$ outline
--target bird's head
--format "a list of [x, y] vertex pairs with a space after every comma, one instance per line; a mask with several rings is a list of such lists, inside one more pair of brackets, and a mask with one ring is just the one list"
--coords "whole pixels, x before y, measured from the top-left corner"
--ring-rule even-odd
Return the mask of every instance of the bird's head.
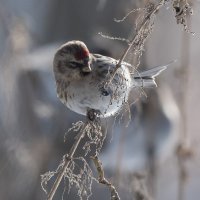
[[70, 41], [61, 46], [57, 51], [54, 58], [54, 73], [62, 77], [62, 76], [67, 77], [70, 79], [79, 79], [87, 75], [91, 72], [91, 66], [90, 68], [91, 60], [91, 56], [87, 47], [83, 42], [79, 41]]

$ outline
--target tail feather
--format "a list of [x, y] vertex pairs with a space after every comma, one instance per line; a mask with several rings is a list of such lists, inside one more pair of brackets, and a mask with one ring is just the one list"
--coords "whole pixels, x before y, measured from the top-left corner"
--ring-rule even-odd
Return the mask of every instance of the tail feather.
[[163, 71], [170, 65], [174, 62], [176, 61], [173, 61], [167, 64], [162, 66], [158, 66], [146, 71], [142, 72], [135, 73], [133, 77], [134, 78], [134, 82], [133, 85], [139, 87], [157, 87], [157, 85], [155, 81], [155, 77], [157, 76]]

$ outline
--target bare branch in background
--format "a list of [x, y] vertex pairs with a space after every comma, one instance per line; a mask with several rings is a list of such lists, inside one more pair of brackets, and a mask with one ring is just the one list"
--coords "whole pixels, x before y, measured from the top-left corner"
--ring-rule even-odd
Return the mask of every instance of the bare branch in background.
[[133, 182], [132, 182], [134, 194], [135, 200], [152, 200], [152, 199], [148, 193], [147, 189], [145, 185], [144, 179], [144, 175], [143, 175], [136, 173], [133, 176]]
[[[188, 88], [190, 73], [190, 40], [188, 35], [185, 31], [182, 34], [182, 38], [181, 59], [181, 67], [178, 74], [180, 83], [180, 97], [179, 95], [180, 101], [180, 108], [182, 119], [182, 124], [179, 144], [178, 144], [176, 152], [177, 160], [178, 174], [178, 200], [184, 200], [185, 198], [185, 188], [187, 180], [188, 175], [188, 171], [185, 165], [186, 161], [191, 158], [193, 154], [193, 150], [190, 144], [190, 138], [188, 130], [187, 119], [187, 110], [188, 96], [189, 88]], [[185, 24], [185, 20], [184, 20], [179, 19], [180, 23], [184, 23], [184, 28], [188, 33], [187, 29], [188, 29], [186, 25]], [[181, 15], [183, 15], [186, 19], [186, 11], [188, 10], [183, 10]], [[188, 7], [188, 9], [190, 8], [192, 7]]]

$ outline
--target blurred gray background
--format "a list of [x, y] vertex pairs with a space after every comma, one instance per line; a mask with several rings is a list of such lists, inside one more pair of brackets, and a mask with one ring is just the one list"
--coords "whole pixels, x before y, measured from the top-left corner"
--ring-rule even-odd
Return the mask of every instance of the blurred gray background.
[[[146, 1], [132, 0], [98, 0], [94, 1], [88, 0], [0, 0], [0, 136], [0, 199], [9, 200], [25, 200], [46, 199], [46, 195], [42, 190], [40, 184], [40, 175], [50, 170], [54, 170], [73, 142], [73, 133], [64, 144], [64, 133], [70, 128], [72, 123], [85, 118], [67, 109], [57, 98], [52, 68], [53, 55], [58, 47], [63, 43], [70, 40], [81, 40], [86, 43], [91, 52], [100, 53], [119, 59], [127, 45], [123, 42], [105, 39], [97, 33], [101, 32], [111, 36], [129, 38], [133, 32], [137, 13], [130, 16], [125, 22], [115, 23], [113, 18], [121, 18], [134, 8], [143, 7]], [[153, 32], [148, 39], [139, 70], [170, 62], [177, 58], [177, 62], [172, 65], [159, 77], [158, 88], [146, 90], [147, 98], [143, 97], [131, 107], [132, 119], [127, 129], [124, 122], [112, 126], [113, 119], [107, 119], [107, 124], [111, 124], [108, 128], [108, 135], [102, 150], [101, 159], [106, 170], [106, 176], [115, 182], [122, 200], [134, 199], [134, 188], [131, 177], [136, 172], [147, 172], [147, 187], [151, 195], [158, 200], [178, 200], [179, 168], [177, 164], [176, 148], [183, 137], [183, 133], [187, 134], [187, 143], [192, 146], [194, 154], [192, 158], [186, 161], [186, 166], [188, 178], [185, 183], [184, 200], [199, 200], [200, 192], [200, 154], [199, 147], [200, 133], [199, 117], [200, 81], [199, 76], [200, 26], [199, 2], [194, 1], [193, 5], [195, 15], [189, 19], [190, 29], [195, 32], [195, 36], [184, 32], [182, 26], [176, 24], [176, 20], [170, 3], [159, 11]], [[109, 199], [109, 191], [102, 185], [94, 184], [92, 200]], [[69, 194], [65, 194], [64, 199], [78, 199], [76, 190], [74, 187]], [[137, 90], [132, 92], [130, 102], [136, 100], [139, 94]], [[64, 185], [61, 185], [55, 199], [61, 199]], [[77, 155], [81, 152], [80, 148]], [[52, 183], [50, 182], [48, 190]]]

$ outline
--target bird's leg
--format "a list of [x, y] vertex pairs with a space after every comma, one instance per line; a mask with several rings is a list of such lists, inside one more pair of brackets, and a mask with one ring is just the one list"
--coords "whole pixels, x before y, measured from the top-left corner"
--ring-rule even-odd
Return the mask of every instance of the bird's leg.
[[88, 109], [87, 114], [87, 118], [88, 120], [93, 122], [94, 121], [98, 118], [99, 118], [100, 112], [99, 110], [92, 109]]

